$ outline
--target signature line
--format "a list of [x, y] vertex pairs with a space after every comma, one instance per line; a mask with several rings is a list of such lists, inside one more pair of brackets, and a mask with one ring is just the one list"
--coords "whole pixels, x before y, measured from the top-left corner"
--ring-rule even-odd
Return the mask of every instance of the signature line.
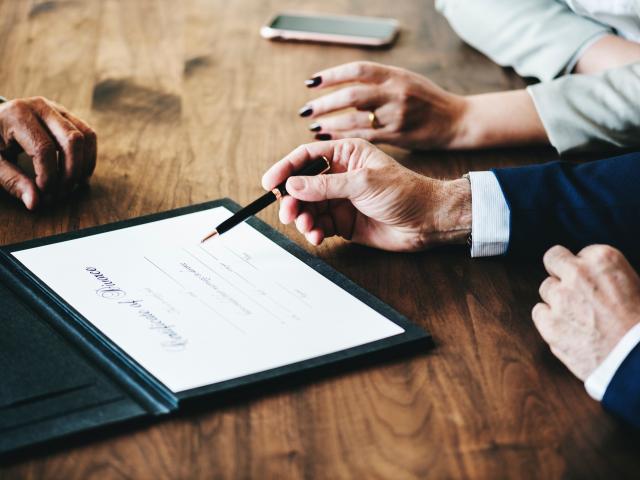
[[176, 279], [145, 256], [143, 258], [152, 265], [181, 287], [182, 289], [186, 288], [178, 281]]

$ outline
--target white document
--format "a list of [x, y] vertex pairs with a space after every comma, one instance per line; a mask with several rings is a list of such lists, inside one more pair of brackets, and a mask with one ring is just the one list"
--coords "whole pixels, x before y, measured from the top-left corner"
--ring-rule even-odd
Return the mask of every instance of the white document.
[[96, 235], [14, 252], [15, 257], [114, 342], [175, 393], [267, 370], [372, 342], [402, 333], [403, 329], [333, 283], [247, 224], [242, 224], [221, 236], [200, 245], [200, 239], [213, 227], [232, 214], [225, 207], [219, 207]]

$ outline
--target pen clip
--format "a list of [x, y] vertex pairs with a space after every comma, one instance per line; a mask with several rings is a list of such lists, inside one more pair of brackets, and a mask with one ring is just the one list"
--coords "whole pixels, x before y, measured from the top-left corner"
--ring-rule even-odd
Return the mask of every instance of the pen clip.
[[320, 157], [325, 161], [327, 167], [318, 174], [323, 174], [329, 171], [331, 167], [329, 160], [325, 156]]

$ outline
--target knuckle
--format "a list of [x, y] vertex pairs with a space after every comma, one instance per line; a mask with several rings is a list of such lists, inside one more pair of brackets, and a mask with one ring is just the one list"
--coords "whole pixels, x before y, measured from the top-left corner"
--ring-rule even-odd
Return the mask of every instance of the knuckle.
[[317, 175], [319, 176], [315, 176], [316, 188], [318, 192], [324, 195], [326, 195], [328, 191], [328, 176], [326, 175]]
[[588, 274], [588, 269], [582, 264], [572, 264], [567, 266], [566, 271], [563, 275], [562, 282], [569, 285], [573, 285], [577, 283], [580, 279], [586, 277]]
[[7, 109], [10, 113], [14, 114], [18, 114], [23, 112], [28, 109], [27, 103], [22, 99], [15, 99], [10, 101], [7, 105]]
[[95, 145], [96, 143], [97, 145], [97, 135], [95, 131], [91, 129], [84, 134], [85, 140]]
[[570, 285], [566, 285], [560, 284], [555, 290], [555, 294], [554, 301], [557, 307], [562, 309], [565, 304], [567, 299], [570, 298], [575, 291]]
[[540, 284], [538, 292], [540, 296], [543, 297], [549, 286], [550, 281], [550, 277], [548, 277]]
[[73, 148], [78, 146], [84, 143], [84, 138], [83, 134], [79, 131], [75, 130], [70, 132], [66, 135], [66, 140], [68, 145]]
[[558, 256], [563, 249], [564, 248], [559, 245], [555, 245], [548, 249], [545, 253], [543, 257], [543, 261], [548, 262], [546, 261], [551, 261]]
[[359, 96], [358, 91], [356, 88], [352, 87], [345, 90], [345, 98], [347, 103], [352, 104], [359, 100]]
[[360, 130], [358, 133], [359, 137], [368, 143], [375, 141], [376, 135], [375, 130], [363, 129], [365, 130]]
[[29, 102], [35, 106], [40, 107], [45, 106], [43, 105], [48, 105], [48, 102], [46, 98], [42, 96], [35, 96], [29, 98]]
[[308, 148], [309, 144], [302, 144], [297, 147], [296, 147], [292, 153], [293, 156], [297, 158], [303, 158], [306, 156], [311, 156]]
[[355, 178], [361, 187], [364, 187], [368, 186], [374, 182], [374, 171], [370, 168], [363, 168], [358, 170]]
[[55, 147], [51, 139], [45, 139], [47, 140], [42, 140], [38, 142], [34, 148], [34, 155], [37, 157], [44, 157], [50, 154], [55, 151]]
[[589, 257], [600, 263], [611, 262], [616, 260], [623, 255], [620, 251], [610, 246], [606, 245], [594, 245], [587, 247], [588, 251], [584, 253]]
[[4, 179], [3, 183], [4, 187], [10, 194], [15, 195], [19, 192], [21, 180], [21, 176], [16, 173], [10, 175]]
[[362, 120], [366, 118], [365, 122], [368, 122], [368, 116], [363, 115], [359, 112], [355, 112], [350, 114], [345, 123], [345, 126], [350, 129], [357, 128], [362, 125], [366, 123]]
[[360, 138], [356, 138], [352, 139], [352, 141], [355, 145], [356, 146], [362, 148], [366, 148], [373, 147], [373, 145], [368, 141], [364, 139]]
[[542, 303], [538, 303], [533, 306], [531, 313], [532, 318], [535, 322], [539, 321], [540, 318], [542, 313], [543, 308], [544, 308]]
[[409, 110], [407, 104], [403, 101], [399, 106], [396, 111], [396, 120], [394, 123], [400, 128], [407, 124]]
[[357, 61], [353, 63], [353, 73], [355, 77], [360, 77], [365, 75], [369, 66], [369, 62], [363, 61]]
[[413, 95], [412, 94], [408, 86], [404, 82], [397, 87], [396, 97], [401, 106], [403, 106], [406, 111], [407, 108], [407, 104], [411, 99]]

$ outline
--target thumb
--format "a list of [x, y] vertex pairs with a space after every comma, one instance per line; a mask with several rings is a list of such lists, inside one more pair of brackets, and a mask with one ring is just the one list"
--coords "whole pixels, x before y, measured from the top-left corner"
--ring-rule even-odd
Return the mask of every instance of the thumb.
[[315, 176], [295, 176], [291, 177], [287, 180], [286, 187], [287, 192], [293, 197], [303, 201], [313, 202], [331, 199], [347, 199], [356, 196], [356, 184], [354, 172], [344, 172], [346, 173], [328, 174], [322, 174]]

